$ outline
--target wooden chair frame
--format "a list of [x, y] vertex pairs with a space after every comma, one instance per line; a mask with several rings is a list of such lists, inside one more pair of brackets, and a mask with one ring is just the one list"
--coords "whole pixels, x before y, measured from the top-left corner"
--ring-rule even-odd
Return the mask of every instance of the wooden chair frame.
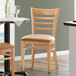
[[[55, 9], [43, 9], [31, 8], [31, 12], [32, 24], [32, 34], [35, 34], [35, 30], [51, 30], [52, 32], [52, 36], [55, 37], [56, 37], [56, 26], [58, 18], [59, 12], [59, 8]], [[24, 71], [24, 49], [32, 49], [32, 60], [31, 63], [33, 68], [34, 64], [34, 57], [35, 49], [46, 49], [47, 51], [47, 58], [48, 68], [48, 72], [51, 72], [51, 68], [50, 63], [51, 63], [50, 54], [50, 49], [51, 51], [54, 46], [55, 49], [53, 51], [53, 55], [56, 68], [58, 68], [58, 65], [56, 53], [56, 43], [52, 44], [52, 48], [51, 45], [50, 47], [51, 41], [39, 41], [33, 40], [35, 41], [29, 40], [22, 40], [21, 38], [21, 71]], [[51, 25], [54, 27], [52, 28], [41, 28], [35, 27], [36, 23], [38, 25]], [[45, 23], [39, 22], [35, 22], [35, 20], [54, 20], [54, 22], [53, 23], [49, 23], [48, 21], [48, 23], [44, 22]], [[36, 14], [43, 15], [53, 15], [56, 17], [49, 17], [51, 18], [47, 17], [37, 17], [33, 16]], [[47, 45], [45, 46], [36, 46], [34, 45], [38, 44]], [[30, 46], [24, 46], [24, 44], [32, 44], [31, 48]]]
[[10, 60], [11, 68], [11, 76], [15, 76], [15, 67], [14, 58], [15, 60], [14, 55], [14, 47], [13, 47], [9, 49], [0, 49], [0, 55], [8, 56], [9, 57], [0, 59], [0, 61], [6, 60]]

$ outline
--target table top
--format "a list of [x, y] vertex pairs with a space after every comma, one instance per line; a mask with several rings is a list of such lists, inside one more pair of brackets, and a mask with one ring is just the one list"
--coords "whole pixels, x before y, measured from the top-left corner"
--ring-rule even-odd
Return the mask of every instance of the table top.
[[70, 21], [64, 21], [63, 24], [67, 26], [76, 26], [76, 22]]
[[[0, 18], [0, 23], [16, 23], [12, 20], [14, 19], [17, 21], [17, 19], [20, 19], [22, 18], [18, 18], [16, 19], [16, 18], [10, 18], [12, 19], [8, 18]], [[24, 21], [29, 21], [29, 19], [28, 18], [24, 18]]]
[[0, 23], [15, 23], [12, 21], [0, 21]]

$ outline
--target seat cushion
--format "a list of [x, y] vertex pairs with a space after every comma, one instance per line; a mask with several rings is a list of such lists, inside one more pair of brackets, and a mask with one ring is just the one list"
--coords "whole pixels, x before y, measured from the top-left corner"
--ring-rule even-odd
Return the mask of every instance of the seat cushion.
[[0, 42], [0, 50], [13, 48], [14, 46], [8, 43], [6, 43]]
[[55, 41], [55, 37], [54, 37], [50, 35], [42, 34], [30, 34], [32, 35], [28, 35], [21, 38], [21, 40], [26, 40], [39, 41]]

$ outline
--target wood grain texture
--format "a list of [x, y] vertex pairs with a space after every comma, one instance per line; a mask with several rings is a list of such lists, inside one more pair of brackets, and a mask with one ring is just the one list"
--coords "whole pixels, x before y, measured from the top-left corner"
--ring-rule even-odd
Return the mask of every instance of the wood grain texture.
[[48, 17], [34, 17], [35, 20], [54, 20], [56, 18], [52, 17], [53, 18]]
[[33, 24], [40, 25], [53, 25], [53, 23], [49, 22], [36, 22]]
[[12, 50], [11, 54], [11, 58], [13, 59], [10, 60], [11, 66], [11, 76], [15, 76], [15, 54], [14, 56], [15, 52], [14, 54], [14, 48], [10, 49]]
[[[31, 67], [35, 66], [34, 65], [34, 60], [35, 52], [35, 48], [32, 48], [32, 56], [31, 63]], [[35, 47], [35, 44], [32, 44], [32, 47]]]
[[23, 73], [24, 69], [24, 47], [23, 49], [24, 45], [23, 47], [24, 43], [25, 42], [21, 41], [21, 70]]
[[56, 9], [44, 9], [32, 8], [32, 10], [34, 14], [45, 15], [55, 15], [56, 11]]
[[37, 27], [33, 30], [54, 30], [51, 28], [39, 28]]

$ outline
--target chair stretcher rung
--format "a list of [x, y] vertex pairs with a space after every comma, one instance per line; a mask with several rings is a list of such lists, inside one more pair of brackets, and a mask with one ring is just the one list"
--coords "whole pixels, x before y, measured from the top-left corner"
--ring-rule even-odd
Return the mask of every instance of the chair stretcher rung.
[[47, 49], [47, 46], [41, 47], [43, 46], [34, 46], [36, 47], [28, 46], [23, 47], [26, 49]]
[[11, 56], [11, 54], [0, 53], [0, 55], [9, 56]]
[[0, 61], [5, 60], [9, 60], [13, 58], [10, 57], [6, 57], [8, 58], [4, 58], [0, 59]]
[[48, 43], [41, 41], [43, 42], [39, 41], [26, 41], [23, 43], [28, 44], [38, 44], [47, 45]]

